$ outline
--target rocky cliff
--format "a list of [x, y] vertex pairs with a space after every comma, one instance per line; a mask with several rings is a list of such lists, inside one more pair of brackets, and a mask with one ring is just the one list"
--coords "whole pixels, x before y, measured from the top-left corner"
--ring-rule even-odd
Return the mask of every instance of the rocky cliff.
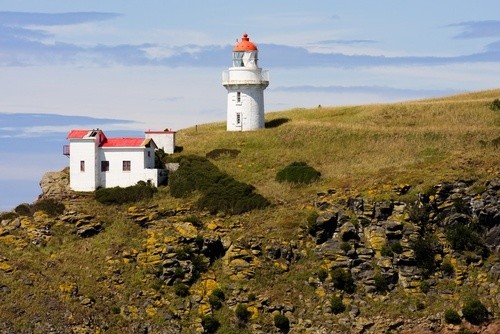
[[[302, 208], [303, 215], [282, 234], [273, 233], [273, 219], [280, 219], [276, 212], [287, 211], [287, 204], [278, 205], [253, 217], [249, 214], [235, 216], [213, 215], [195, 210], [187, 203], [165, 201], [161, 191], [150, 204], [142, 202], [129, 206], [103, 206], [89, 198], [68, 193], [65, 173], [44, 175], [43, 198], [65, 199], [65, 213], [50, 216], [43, 211], [2, 213], [0, 231], [0, 300], [3, 310], [0, 314], [0, 331], [4, 333], [87, 333], [110, 332], [151, 333], [201, 333], [208, 330], [207, 315], [219, 322], [221, 332], [262, 333], [463, 333], [497, 333], [500, 327], [497, 320], [500, 303], [498, 254], [500, 242], [500, 179], [494, 179], [482, 185], [467, 180], [438, 184], [413, 200], [380, 200], [331, 189], [320, 193]], [[487, 311], [479, 321], [469, 321], [463, 311], [469, 300], [479, 300]], [[457, 310], [460, 322], [448, 323], [444, 315], [446, 310]], [[411, 184], [393, 187], [393, 192], [402, 196], [410, 189]], [[279, 315], [289, 320], [288, 327], [277, 324], [274, 319]], [[245, 317], [237, 311], [240, 304], [249, 314]], [[267, 225], [268, 231], [255, 228], [253, 224]], [[214, 291], [221, 291], [223, 297], [214, 297]]]

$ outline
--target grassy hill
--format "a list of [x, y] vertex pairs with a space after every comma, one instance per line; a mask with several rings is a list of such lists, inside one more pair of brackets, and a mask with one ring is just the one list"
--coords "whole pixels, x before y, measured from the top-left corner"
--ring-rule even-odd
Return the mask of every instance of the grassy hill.
[[[170, 158], [194, 154], [202, 156], [215, 149], [233, 149], [241, 151], [236, 157], [225, 155], [211, 161], [221, 170], [237, 180], [255, 186], [257, 192], [270, 200], [271, 206], [239, 215], [211, 214], [194, 208], [199, 194], [180, 199], [170, 196], [168, 187], [160, 187], [152, 199], [129, 204], [103, 205], [86, 194], [63, 200], [66, 212], [49, 214], [25, 206], [0, 216], [0, 333], [202, 333], [202, 317], [210, 314], [221, 323], [217, 333], [279, 333], [272, 319], [279, 313], [290, 319], [292, 330], [325, 333], [365, 332], [370, 333], [395, 332], [422, 324], [441, 323], [446, 308], [460, 310], [469, 299], [480, 298], [495, 315], [499, 312], [499, 291], [490, 268], [498, 262], [498, 254], [478, 255], [472, 246], [463, 251], [451, 250], [441, 221], [464, 213], [462, 201], [476, 199], [487, 189], [495, 199], [495, 185], [486, 186], [484, 182], [500, 177], [500, 111], [492, 111], [489, 106], [500, 94], [499, 89], [435, 99], [386, 104], [291, 110], [266, 114], [266, 129], [253, 132], [226, 132], [224, 123], [207, 124], [179, 131], [176, 142], [183, 150]], [[276, 182], [275, 177], [279, 170], [294, 161], [303, 161], [321, 172], [321, 178], [312, 184], [299, 186]], [[434, 272], [427, 278], [418, 271], [412, 241], [432, 239], [436, 248]], [[348, 260], [358, 287], [353, 295], [334, 286], [335, 275], [332, 269]], [[311, 224], [326, 224], [334, 217], [336, 227], [325, 244], [311, 234]], [[412, 206], [420, 193], [431, 194], [432, 210], [424, 212]], [[402, 254], [389, 254], [383, 248], [389, 238], [399, 239]], [[390, 292], [373, 291], [375, 276], [390, 280]], [[217, 287], [225, 293], [221, 308], [214, 308], [210, 296]], [[339, 296], [346, 306], [346, 312], [332, 314], [332, 299]], [[357, 211], [349, 202], [363, 198], [364, 208]], [[454, 274], [448, 277], [440, 267], [449, 262]], [[248, 307], [250, 319], [237, 310], [239, 304]], [[435, 185], [458, 180], [467, 181], [448, 187]], [[404, 275], [405, 267], [411, 267], [412, 279]], [[459, 195], [460, 202], [447, 192], [450, 188]], [[431, 223], [424, 226], [422, 215], [426, 215]], [[188, 296], [183, 295], [181, 284], [188, 288]], [[472, 331], [479, 329], [463, 322]], [[403, 269], [398, 261], [407, 261]]]
[[[500, 136], [500, 113], [491, 111], [488, 105], [500, 95], [500, 89], [436, 99], [390, 104], [308, 109], [297, 109], [266, 114], [267, 128], [261, 131], [240, 133], [225, 131], [225, 123], [208, 124], [180, 131], [177, 137], [178, 144], [184, 148], [183, 153], [204, 155], [213, 149], [222, 148], [237, 149], [241, 151], [237, 158], [220, 159], [214, 163], [237, 179], [253, 184], [266, 196], [276, 199], [293, 200], [323, 188], [352, 189], [363, 192], [388, 184], [409, 183], [419, 190], [442, 181], [463, 178], [485, 179], [498, 172], [498, 147], [491, 143]], [[292, 161], [305, 161], [323, 174], [322, 181], [307, 188], [293, 189], [273, 181], [277, 171]]]

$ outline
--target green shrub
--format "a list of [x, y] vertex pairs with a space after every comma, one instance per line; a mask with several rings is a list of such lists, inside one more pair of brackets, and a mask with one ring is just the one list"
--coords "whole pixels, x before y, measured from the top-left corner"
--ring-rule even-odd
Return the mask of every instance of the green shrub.
[[447, 276], [452, 276], [454, 272], [454, 268], [452, 264], [449, 260], [444, 260], [441, 265], [441, 271]]
[[386, 243], [386, 244], [383, 245], [381, 249], [381, 255], [383, 256], [390, 257], [394, 254], [393, 253], [392, 249], [390, 245]]
[[411, 205], [407, 207], [407, 209], [409, 216], [410, 220], [420, 226], [420, 234], [423, 235], [426, 233], [428, 227], [429, 221], [429, 209], [430, 209], [428, 205], [420, 205], [414, 204], [416, 205]]
[[344, 312], [346, 309], [346, 307], [342, 300], [342, 298], [336, 295], [334, 295], [331, 300], [330, 306], [331, 310], [334, 314], [338, 314]]
[[174, 292], [177, 296], [182, 297], [187, 297], [189, 294], [189, 288], [186, 284], [177, 282], [179, 283], [175, 283], [173, 287], [174, 287]]
[[473, 299], [465, 304], [462, 310], [463, 315], [466, 320], [473, 324], [479, 324], [485, 322], [488, 318], [489, 314], [487, 309], [478, 299]]
[[206, 154], [206, 158], [215, 160], [221, 157], [229, 157], [233, 158], [239, 155], [240, 151], [236, 149], [227, 149], [221, 148], [219, 149], [215, 149], [211, 151]]
[[461, 251], [476, 251], [482, 249], [482, 244], [481, 239], [477, 233], [473, 231], [471, 227], [463, 224], [457, 224], [448, 227], [446, 233], [446, 238], [450, 245], [454, 250]]
[[322, 282], [324, 282], [328, 276], [328, 271], [323, 268], [322, 268], [317, 271], [317, 275], [318, 279]]
[[277, 172], [276, 179], [279, 182], [287, 182], [295, 184], [306, 184], [311, 183], [317, 180], [322, 174], [304, 162], [294, 162]]
[[174, 197], [179, 198], [186, 197], [196, 190], [204, 192], [208, 190], [212, 185], [217, 183], [220, 179], [229, 177], [225, 173], [221, 172], [216, 166], [205, 158], [194, 155], [190, 155], [179, 158], [179, 169], [170, 175], [169, 180], [170, 194]]
[[223, 212], [231, 214], [238, 214], [256, 209], [264, 208], [270, 204], [269, 201], [259, 194], [254, 192], [255, 188], [253, 186], [237, 181], [233, 178], [222, 172], [218, 168], [205, 158], [192, 155], [190, 156], [182, 157], [179, 162], [179, 169], [171, 175], [169, 184], [171, 195], [178, 198], [185, 197], [196, 191], [200, 191], [202, 194], [197, 203], [198, 209], [207, 209], [213, 214], [219, 212]]
[[306, 220], [307, 228], [308, 232], [311, 236], [315, 236], [318, 228], [317, 223], [317, 219], [319, 216], [319, 214], [317, 212], [313, 211], [308, 216]]
[[14, 212], [21, 216], [30, 216], [32, 215], [32, 211], [30, 205], [26, 203], [25, 203], [18, 205], [14, 210]]
[[14, 212], [1, 212], [0, 215], [0, 223], [3, 220], [12, 220], [18, 217], [18, 214]]
[[216, 310], [220, 309], [222, 307], [222, 303], [225, 299], [225, 297], [224, 292], [219, 288], [215, 288], [209, 296], [209, 302], [212, 308]]
[[157, 189], [149, 185], [144, 182], [137, 184], [133, 186], [123, 188], [121, 187], [105, 188], [101, 188], [95, 191], [95, 199], [99, 202], [103, 204], [119, 204], [135, 202], [146, 199], [152, 198]]
[[392, 242], [390, 243], [390, 247], [393, 253], [400, 254], [403, 252], [403, 248], [399, 241], [395, 241], [397, 242]]
[[430, 291], [431, 287], [430, 282], [426, 280], [422, 280], [420, 283], [420, 288], [421, 292], [422, 292], [426, 294]]
[[59, 215], [63, 213], [65, 209], [65, 205], [62, 203], [54, 199], [49, 198], [47, 199], [43, 199], [39, 200], [33, 204], [33, 212], [39, 211], [43, 211], [48, 215], [52, 217], [58, 216]]
[[495, 99], [495, 100], [491, 102], [490, 107], [491, 110], [496, 111], [500, 110], [500, 99]]
[[415, 256], [415, 260], [417, 265], [421, 270], [424, 277], [427, 277], [434, 272], [435, 268], [435, 240], [431, 237], [427, 236], [426, 238], [422, 238], [417, 240], [410, 245], [414, 252]]
[[209, 334], [216, 333], [220, 326], [220, 322], [213, 316], [211, 315], [207, 315], [202, 318], [202, 322], [201, 322], [205, 332]]
[[189, 222], [190, 223], [194, 226], [198, 228], [204, 227], [203, 226], [202, 220], [198, 217], [194, 215], [190, 215], [185, 218], [184, 219], [185, 222]]
[[120, 307], [114, 306], [112, 307], [111, 308], [111, 312], [114, 314], [120, 314], [121, 310]]
[[210, 213], [214, 214], [218, 212], [223, 212], [231, 214], [239, 214], [253, 210], [263, 208], [269, 205], [269, 201], [259, 194], [254, 192], [255, 188], [252, 186], [235, 180], [231, 178], [225, 178], [210, 187], [198, 201], [197, 204], [200, 209], [207, 209]]
[[237, 319], [240, 323], [246, 323], [249, 319], [251, 315], [251, 312], [248, 310], [246, 305], [242, 304], [238, 304], [235, 310], [235, 314]]
[[332, 272], [332, 280], [334, 287], [340, 290], [342, 290], [348, 293], [353, 293], [355, 290], [355, 285], [350, 270], [344, 270], [341, 268], [335, 268]]
[[447, 309], [444, 314], [444, 318], [446, 323], [451, 324], [459, 324], [461, 323], [461, 319], [458, 313], [458, 312], [453, 309]]
[[290, 324], [289, 319], [285, 316], [281, 314], [278, 314], [274, 316], [274, 325], [283, 332], [287, 333], [288, 332], [290, 328]]
[[342, 242], [340, 246], [340, 249], [347, 253], [347, 252], [351, 250], [351, 244], [348, 242]]
[[378, 292], [384, 292], [388, 291], [388, 283], [384, 276], [379, 273], [375, 275], [374, 278], [375, 287]]

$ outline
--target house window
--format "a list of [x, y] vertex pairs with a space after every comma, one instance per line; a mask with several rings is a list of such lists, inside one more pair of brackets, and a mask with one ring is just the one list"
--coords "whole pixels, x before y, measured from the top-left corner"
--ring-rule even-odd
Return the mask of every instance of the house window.
[[109, 171], [109, 161], [101, 161], [101, 172], [105, 172]]
[[239, 103], [241, 103], [241, 92], [237, 92], [236, 98], [236, 102]]
[[148, 151], [147, 153], [148, 157], [151, 157], [151, 151]]
[[123, 161], [122, 165], [123, 169], [123, 171], [131, 171], [131, 161]]
[[236, 113], [236, 125], [241, 125], [241, 113]]
[[85, 172], [85, 161], [81, 160], [83, 161], [80, 161], [80, 170], [81, 172]]

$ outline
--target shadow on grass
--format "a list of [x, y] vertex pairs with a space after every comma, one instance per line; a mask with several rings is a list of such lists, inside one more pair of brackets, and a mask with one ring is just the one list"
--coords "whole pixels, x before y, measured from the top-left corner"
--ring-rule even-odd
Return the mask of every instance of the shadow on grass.
[[266, 122], [265, 124], [265, 128], [275, 128], [281, 126], [281, 125], [286, 123], [290, 121], [290, 119], [286, 118], [278, 118]]

